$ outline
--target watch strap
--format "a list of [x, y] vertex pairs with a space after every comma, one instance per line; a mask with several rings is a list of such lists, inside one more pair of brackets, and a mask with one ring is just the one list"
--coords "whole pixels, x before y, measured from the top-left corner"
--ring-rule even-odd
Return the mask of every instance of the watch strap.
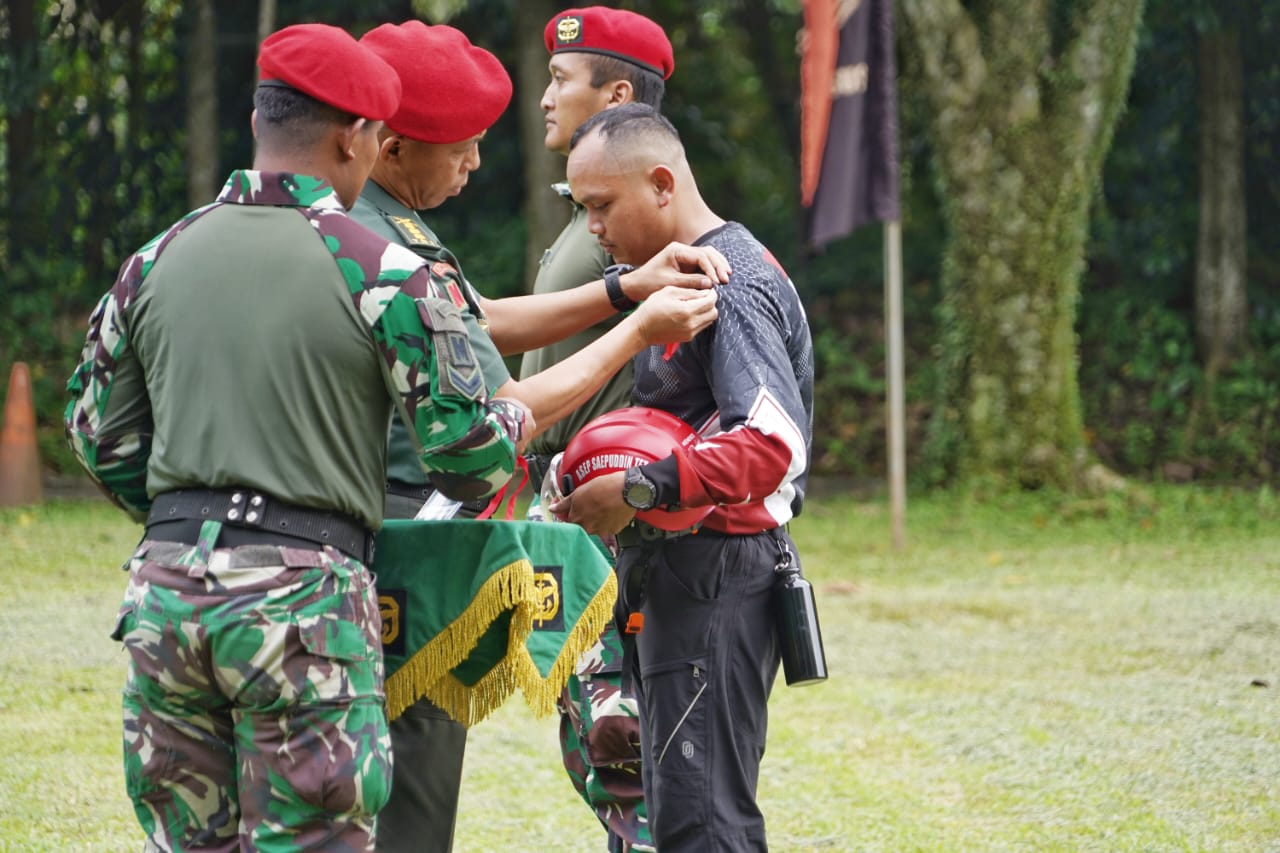
[[607, 296], [614, 309], [619, 312], [630, 311], [637, 307], [638, 303], [626, 296], [620, 282], [620, 275], [633, 271], [634, 267], [624, 264], [616, 264], [608, 267], [604, 270], [603, 277]]

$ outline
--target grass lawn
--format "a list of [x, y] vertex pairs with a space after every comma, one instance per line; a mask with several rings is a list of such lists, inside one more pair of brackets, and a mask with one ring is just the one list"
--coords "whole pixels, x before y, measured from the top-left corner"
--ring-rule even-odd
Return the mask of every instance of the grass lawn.
[[[983, 502], [938, 495], [914, 499], [908, 509], [908, 548], [892, 551], [885, 504], [834, 497], [813, 500], [793, 527], [807, 575], [815, 584], [832, 679], [818, 686], [775, 689], [760, 794], [775, 851], [1280, 851], [1280, 502], [1272, 492], [1157, 487], [1138, 499], [1079, 501], [1044, 495], [1002, 497]], [[126, 659], [108, 636], [125, 580], [117, 570], [141, 531], [102, 501], [54, 502], [29, 510], [0, 510], [0, 602], [0, 851], [135, 851], [143, 844], [123, 789], [119, 755], [119, 696]], [[471, 732], [455, 850], [465, 853], [505, 850], [603, 851], [605, 838], [560, 771], [554, 719], [534, 719], [517, 697]]]

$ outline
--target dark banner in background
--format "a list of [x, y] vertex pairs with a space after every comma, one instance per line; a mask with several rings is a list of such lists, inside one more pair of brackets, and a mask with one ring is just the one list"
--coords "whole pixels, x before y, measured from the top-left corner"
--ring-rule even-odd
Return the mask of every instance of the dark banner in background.
[[[801, 80], [810, 90], [802, 93], [802, 103], [811, 110], [818, 108], [825, 92], [811, 90], [829, 80], [830, 106], [821, 158], [809, 208], [809, 243], [818, 248], [872, 222], [899, 219], [898, 131], [892, 0], [846, 0], [833, 4], [828, 0], [806, 3], [806, 60], [811, 66]], [[821, 68], [829, 51], [831, 33], [823, 28], [839, 29], [834, 73]], [[813, 145], [814, 128], [823, 124], [811, 111], [806, 127]], [[802, 165], [802, 196], [809, 197], [804, 181], [814, 182], [811, 158], [807, 176]]]

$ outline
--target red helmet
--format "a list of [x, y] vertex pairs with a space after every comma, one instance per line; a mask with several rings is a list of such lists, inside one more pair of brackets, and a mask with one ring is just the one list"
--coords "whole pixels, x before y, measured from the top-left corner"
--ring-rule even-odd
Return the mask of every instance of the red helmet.
[[[560, 463], [561, 485], [565, 495], [583, 483], [602, 475], [665, 459], [677, 448], [688, 448], [697, 443], [699, 436], [688, 424], [668, 412], [646, 407], [627, 407], [601, 415], [583, 426], [568, 443]], [[712, 505], [671, 511], [658, 508], [637, 512], [637, 518], [662, 530], [679, 531], [692, 527], [711, 513]]]

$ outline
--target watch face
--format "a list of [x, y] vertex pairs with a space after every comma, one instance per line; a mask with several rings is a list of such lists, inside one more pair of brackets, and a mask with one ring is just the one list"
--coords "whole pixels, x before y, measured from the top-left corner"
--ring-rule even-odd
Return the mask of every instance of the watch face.
[[654, 507], [656, 496], [656, 491], [654, 486], [641, 472], [628, 470], [626, 477], [623, 494], [624, 500], [629, 506], [638, 510], [646, 510]]

